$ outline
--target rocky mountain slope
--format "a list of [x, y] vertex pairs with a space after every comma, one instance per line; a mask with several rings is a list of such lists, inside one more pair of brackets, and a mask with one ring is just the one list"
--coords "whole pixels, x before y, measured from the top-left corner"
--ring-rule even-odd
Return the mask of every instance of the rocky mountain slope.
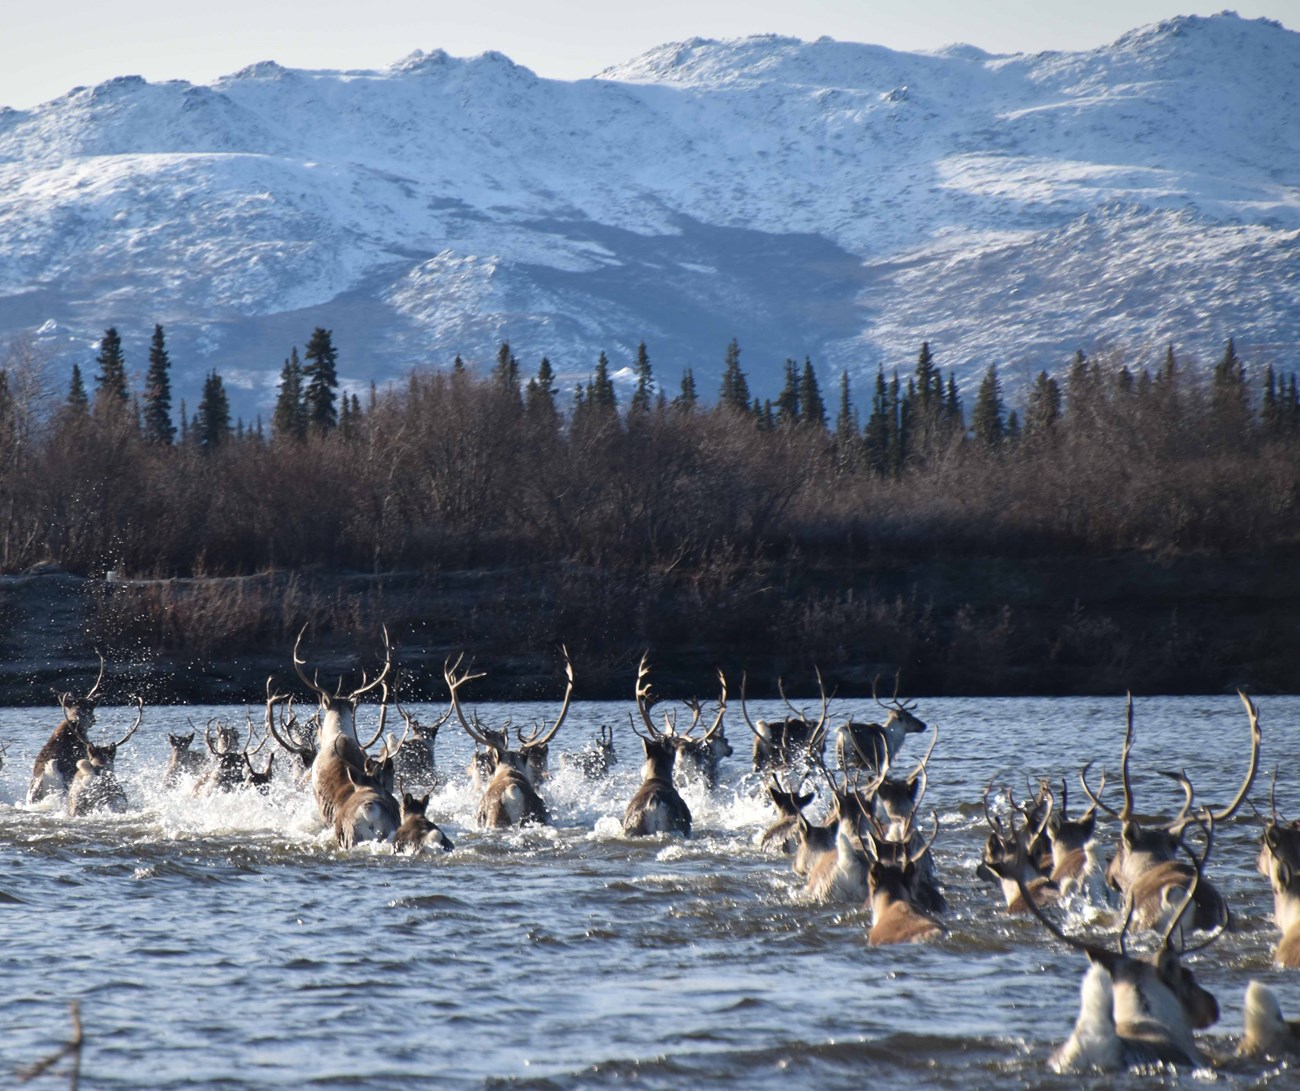
[[381, 71], [303, 71], [263, 61], [207, 86], [126, 77], [71, 92], [32, 111], [0, 110], [0, 336], [30, 329], [58, 364], [93, 365], [94, 343], [110, 323], [123, 333], [130, 365], [142, 373], [153, 322], [165, 324], [180, 396], [195, 401], [202, 373], [217, 367], [245, 415], [270, 405], [282, 360], [319, 324], [334, 329], [344, 381], [359, 388], [459, 354], [486, 365], [506, 338], [528, 374], [547, 353], [567, 386], [587, 377], [601, 349], [621, 368], [644, 338], [661, 382], [672, 392], [685, 366], [712, 398], [728, 340], [737, 336], [755, 392], [775, 395], [785, 357], [811, 355], [828, 387], [845, 367], [863, 397], [879, 363], [909, 369], [923, 338], [968, 392], [991, 361], [1005, 367], [1007, 380], [1059, 366], [1077, 349], [1118, 351], [1139, 364], [1163, 354], [1166, 342], [1208, 363], [1230, 334], [1247, 361], [1295, 367], [1300, 332], [1300, 34], [1228, 14], [1144, 26], [1094, 52], [993, 56], [968, 45], [917, 55], [861, 44], [766, 37], [670, 44], [581, 82], [544, 80], [495, 52], [466, 60], [420, 51]]

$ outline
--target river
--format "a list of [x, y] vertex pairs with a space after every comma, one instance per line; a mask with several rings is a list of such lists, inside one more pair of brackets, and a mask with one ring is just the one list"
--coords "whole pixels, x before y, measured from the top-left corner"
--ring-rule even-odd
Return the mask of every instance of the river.
[[[125, 815], [79, 818], [23, 802], [34, 756], [58, 718], [57, 710], [0, 709], [0, 741], [11, 741], [0, 779], [0, 977], [8, 990], [0, 1039], [0, 1084], [67, 1038], [69, 1001], [78, 999], [85, 1028], [82, 1089], [456, 1088], [565, 1089], [613, 1087], [784, 1089], [1113, 1087], [1113, 1077], [1053, 1077], [1045, 1061], [1072, 1029], [1085, 960], [1032, 921], [1007, 918], [998, 893], [973, 875], [987, 829], [979, 797], [991, 775], [1019, 789], [1038, 775], [1070, 778], [1072, 812], [1082, 804], [1076, 773], [1089, 759], [1117, 773], [1124, 728], [1123, 696], [1061, 699], [921, 699], [916, 713], [939, 730], [925, 805], [940, 814], [936, 861], [950, 904], [947, 937], [931, 944], [874, 949], [865, 943], [871, 915], [859, 905], [806, 905], [787, 859], [759, 851], [754, 840], [774, 814], [749, 766], [749, 735], [740, 716], [727, 713], [732, 745], [718, 789], [688, 788], [696, 834], [690, 841], [624, 838], [620, 817], [639, 780], [639, 744], [628, 728], [632, 701], [575, 703], [553, 749], [577, 750], [605, 723], [615, 729], [620, 762], [603, 782], [559, 770], [545, 788], [554, 827], [501, 833], [474, 829], [475, 799], [463, 770], [472, 745], [453, 724], [443, 728], [437, 753], [453, 777], [429, 810], [457, 844], [453, 852], [400, 858], [383, 848], [335, 849], [306, 792], [281, 779], [266, 797], [248, 791], [203, 799], [161, 786], [168, 734], [217, 715], [242, 721], [244, 708], [152, 707], [117, 762], [132, 807]], [[1174, 815], [1182, 792], [1156, 770], [1185, 767], [1199, 798], [1222, 806], [1233, 797], [1247, 766], [1249, 723], [1236, 695], [1138, 699], [1132, 779], [1139, 813]], [[1201, 1037], [1209, 1052], [1232, 1050], [1248, 979], [1271, 983], [1290, 1017], [1300, 1017], [1300, 977], [1269, 965], [1275, 933], [1267, 881], [1253, 869], [1261, 823], [1248, 808], [1218, 829], [1209, 874], [1231, 900], [1236, 929], [1188, 960], [1223, 1010], [1219, 1024]], [[1280, 766], [1279, 807], [1300, 816], [1300, 697], [1261, 697], [1262, 768], [1251, 797], [1266, 809], [1270, 771]], [[1276, 1064], [1230, 1062], [1216, 1072], [1121, 1078], [1143, 1086], [1294, 1087], [1295, 1073]], [[1076, 904], [1063, 919], [1066, 929], [1113, 941], [1117, 914]], [[556, 704], [473, 705], [484, 724], [554, 717]], [[95, 737], [123, 734], [131, 718], [126, 709], [101, 707]], [[837, 701], [832, 715], [871, 718], [871, 702]], [[910, 738], [897, 763], [910, 770], [929, 736]], [[778, 703], [751, 702], [751, 714], [777, 714]], [[1104, 821], [1100, 838], [1112, 845], [1117, 823]], [[60, 1086], [50, 1074], [31, 1086]]]

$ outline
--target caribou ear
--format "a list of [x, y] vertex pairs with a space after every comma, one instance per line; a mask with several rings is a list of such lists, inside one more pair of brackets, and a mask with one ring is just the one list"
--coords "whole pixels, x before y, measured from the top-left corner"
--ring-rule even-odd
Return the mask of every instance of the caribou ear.
[[1290, 864], [1284, 860], [1275, 857], [1276, 862], [1277, 876], [1279, 883], [1284, 888], [1289, 888], [1294, 877], [1294, 871]]
[[1094, 809], [1084, 819], [1080, 820], [1081, 828], [1083, 831], [1085, 838], [1093, 838], [1095, 830], [1096, 813]]
[[1125, 844], [1129, 849], [1133, 849], [1137, 843], [1138, 837], [1138, 829], [1135, 823], [1127, 821], [1123, 824], [1122, 831], [1122, 837]]

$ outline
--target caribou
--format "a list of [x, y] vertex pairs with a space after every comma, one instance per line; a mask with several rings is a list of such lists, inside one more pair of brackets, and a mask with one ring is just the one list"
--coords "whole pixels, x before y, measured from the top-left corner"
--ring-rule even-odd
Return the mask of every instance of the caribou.
[[1192, 861], [1193, 878], [1156, 951], [1144, 959], [1127, 953], [1126, 938], [1136, 908], [1131, 903], [1118, 939], [1118, 951], [1072, 937], [1055, 924], [1025, 888], [1021, 896], [1031, 912], [1053, 936], [1087, 956], [1092, 967], [1104, 971], [1107, 981], [1090, 971], [1082, 986], [1080, 1015], [1070, 1038], [1054, 1053], [1049, 1065], [1057, 1072], [1074, 1073], [1096, 1068], [1116, 1069], [1163, 1063], [1196, 1067], [1204, 1061], [1193, 1034], [1216, 1023], [1220, 1013], [1214, 996], [1202, 987], [1181, 960], [1183, 955], [1206, 948], [1225, 930], [1228, 922], [1224, 912], [1206, 939], [1194, 947], [1174, 943], [1182, 918], [1195, 903], [1195, 889], [1213, 845], [1214, 815], [1207, 811], [1202, 819], [1206, 833], [1206, 847], [1199, 860], [1183, 840], [1178, 843]]
[[394, 837], [394, 851], [398, 853], [417, 854], [427, 847], [437, 847], [448, 853], [454, 848], [453, 843], [438, 826], [427, 818], [429, 795], [418, 797], [404, 791], [400, 805], [400, 824]]
[[192, 730], [188, 735], [167, 734], [170, 750], [167, 766], [163, 775], [163, 785], [168, 788], [174, 788], [182, 776], [196, 776], [201, 773], [205, 762], [205, 755], [190, 749], [197, 732]]
[[[360, 686], [343, 696], [341, 679], [338, 689], [332, 694], [305, 673], [306, 662], [299, 653], [306, 626], [300, 631], [293, 652], [294, 669], [301, 681], [317, 695], [320, 713], [316, 756], [312, 765], [311, 781], [321, 820], [334, 829], [337, 842], [346, 848], [364, 840], [385, 840], [391, 837], [400, 823], [399, 805], [367, 769], [367, 750], [383, 735], [386, 716], [388, 692], [386, 682], [392, 663], [387, 628], [383, 630], [385, 660], [376, 677], [369, 680], [364, 672]], [[356, 711], [362, 697], [376, 689], [381, 689], [379, 725], [370, 741], [362, 745], [356, 730]]]
[[853, 765], [862, 765], [876, 770], [887, 761], [892, 761], [907, 735], [922, 733], [927, 730], [927, 725], [914, 714], [915, 702], [899, 701], [898, 697], [900, 676], [896, 674], [893, 696], [888, 704], [880, 700], [878, 694], [879, 676], [872, 680], [872, 696], [877, 705], [886, 710], [887, 715], [883, 724], [848, 721], [837, 729], [835, 748], [837, 765], [843, 770]]
[[[1197, 901], [1190, 919], [1191, 926], [1201, 930], [1211, 929], [1228, 911], [1221, 893], [1177, 858], [1182, 833], [1192, 821], [1193, 786], [1184, 772], [1159, 771], [1182, 786], [1186, 801], [1177, 817], [1162, 825], [1144, 825], [1136, 819], [1129, 768], [1133, 737], [1133, 701], [1130, 693], [1126, 703], [1126, 730], [1121, 760], [1122, 809], [1117, 813], [1088, 788], [1086, 777], [1082, 782], [1089, 799], [1121, 822], [1121, 836], [1106, 872], [1107, 884], [1133, 905], [1138, 928], [1157, 929], [1175, 913], [1182, 918], [1180, 891], [1192, 889]], [[1236, 813], [1245, 799], [1257, 772], [1261, 736], [1257, 708], [1243, 692], [1238, 692], [1248, 714], [1251, 736], [1248, 770], [1235, 799], [1228, 806], [1211, 812], [1214, 822], [1221, 823]]]
[[564, 752], [561, 756], [561, 765], [567, 769], [576, 769], [584, 778], [592, 780], [603, 779], [618, 762], [612, 728], [603, 724], [599, 729], [597, 737], [579, 752]]
[[1274, 961], [1278, 966], [1290, 968], [1300, 967], [1300, 823], [1279, 819], [1276, 803], [1276, 770], [1270, 790], [1270, 817], [1263, 828], [1260, 850], [1256, 862], [1257, 870], [1269, 880], [1274, 902], [1274, 922], [1282, 934], [1274, 952]]
[[824, 743], [825, 722], [829, 703], [819, 671], [817, 675], [822, 707], [820, 718], [815, 724], [809, 721], [806, 714], [794, 708], [785, 695], [782, 679], [778, 678], [778, 691], [791, 714], [781, 721], [753, 720], [749, 716], [745, 699], [747, 676], [742, 672], [740, 699], [743, 719], [753, 736], [752, 767], [755, 772], [784, 771], [808, 764], [815, 757], [820, 757]]
[[402, 785], [436, 790], [444, 784], [444, 778], [437, 765], [435, 750], [438, 733], [452, 714], [451, 706], [434, 722], [426, 724], [410, 714], [398, 703], [396, 707], [406, 726], [407, 735], [404, 743], [398, 745], [390, 734], [385, 753], [392, 751], [396, 764], [396, 776]]
[[650, 836], [660, 834], [676, 834], [689, 838], [692, 831], [692, 816], [688, 806], [674, 785], [673, 775], [678, 749], [671, 733], [660, 732], [654, 725], [649, 713], [658, 699], [652, 695], [648, 681], [649, 666], [647, 652], [640, 661], [635, 690], [635, 699], [639, 716], [647, 731], [643, 736], [633, 722], [632, 729], [642, 741], [645, 757], [642, 769], [642, 783], [627, 806], [623, 821], [623, 829], [628, 836]]
[[270, 737], [266, 735], [250, 755], [254, 734], [251, 718], [247, 725], [247, 732], [241, 748], [239, 730], [214, 718], [206, 721], [203, 739], [212, 759], [194, 785], [193, 793], [196, 797], [233, 791], [246, 786], [260, 787], [264, 790], [270, 783], [274, 755], [270, 756], [265, 771], [258, 772], [252, 763], [252, 757], [259, 753]]
[[[1046, 794], [1047, 810], [1046, 833], [1050, 844], [1052, 864], [1049, 878], [1060, 888], [1063, 897], [1082, 892], [1093, 904], [1105, 904], [1104, 869], [1095, 838], [1097, 804], [1093, 803], [1079, 818], [1070, 819], [1068, 815], [1068, 795], [1066, 783], [1061, 779], [1061, 808], [1059, 813], [1054, 811], [1054, 798], [1049, 790]], [[1098, 797], [1105, 790], [1104, 772], [1098, 791]], [[1085, 781], [1088, 765], [1081, 774]]]
[[1273, 991], [1259, 981], [1251, 980], [1247, 986], [1243, 1012], [1243, 1038], [1237, 1051], [1239, 1056], [1254, 1058], [1270, 1057], [1281, 1058], [1300, 1056], [1300, 1022], [1285, 1019], [1279, 1002]]
[[75, 817], [98, 811], [123, 812], [127, 809], [127, 797], [114, 772], [114, 766], [117, 750], [131, 738], [141, 725], [143, 716], [143, 697], [136, 697], [136, 718], [123, 737], [114, 742], [99, 744], [86, 740], [86, 757], [78, 760], [76, 773], [68, 788], [66, 803], [68, 814]]
[[85, 695], [78, 698], [70, 692], [56, 693], [64, 718], [53, 731], [37, 755], [26, 797], [27, 804], [37, 804], [51, 794], [63, 796], [78, 771], [78, 762], [87, 757], [87, 733], [94, 723], [97, 698], [105, 673], [105, 660], [99, 655], [100, 669], [95, 683]]
[[[919, 853], [913, 851], [913, 833], [910, 820], [898, 841], [890, 844], [876, 838], [870, 830], [862, 837], [870, 859], [868, 871], [868, 901], [872, 910], [873, 923], [868, 936], [869, 946], [880, 946], [929, 940], [945, 934], [946, 928], [920, 905], [916, 893], [920, 875], [918, 864], [931, 859], [931, 849], [939, 827], [937, 814], [933, 813], [934, 828], [930, 838], [923, 842]], [[876, 833], [885, 832], [877, 824]]]
[[802, 784], [794, 792], [784, 789], [777, 774], [773, 773], [767, 785], [767, 792], [778, 813], [778, 819], [764, 830], [758, 840], [758, 847], [765, 849], [775, 849], [785, 855], [793, 854], [799, 843], [799, 823], [803, 810], [814, 798], [814, 793], [802, 793]]
[[[1047, 874], [1040, 870], [1032, 848], [1047, 820], [1047, 814], [1042, 815], [1039, 826], [1031, 826], [1029, 819], [1033, 812], [1016, 807], [1009, 789], [1006, 794], [1009, 807], [1008, 828], [1004, 829], [1001, 818], [993, 815], [988, 801], [994, 785], [991, 781], [983, 793], [984, 812], [990, 830], [976, 874], [980, 878], [998, 883], [1003, 893], [1008, 914], [1019, 915], [1059, 900], [1062, 895], [1061, 887]], [[1020, 813], [1026, 820], [1023, 828], [1016, 829], [1014, 813]]]
[[486, 828], [505, 828], [527, 824], [550, 824], [549, 813], [531, 777], [544, 775], [546, 750], [568, 713], [574, 685], [573, 669], [566, 648], [564, 652], [567, 686], [561, 710], [554, 724], [547, 730], [537, 729], [526, 738], [518, 732], [519, 748], [510, 748], [506, 731], [490, 732], [472, 724], [465, 716], [459, 697], [459, 690], [467, 682], [484, 676], [470, 673], [469, 668], [458, 674], [461, 660], [444, 664], [444, 676], [450, 692], [452, 709], [465, 732], [478, 744], [485, 748], [491, 772], [480, 802], [476, 818], [479, 826]]
[[727, 706], [727, 686], [725, 677], [719, 669], [718, 676], [721, 687], [717, 713], [713, 723], [702, 736], [696, 737], [694, 732], [702, 716], [702, 709], [697, 697], [685, 703], [692, 713], [692, 720], [684, 731], [679, 731], [674, 720], [665, 715], [665, 735], [670, 738], [677, 750], [675, 773], [681, 774], [681, 779], [685, 784], [698, 777], [710, 791], [716, 787], [720, 760], [734, 753], [725, 735], [723, 722]]
[[[296, 762], [292, 779], [296, 784], [303, 785], [310, 781], [318, 750], [317, 740], [320, 726], [320, 709], [305, 724], [299, 723], [293, 708], [293, 697], [272, 692], [272, 678], [268, 676], [266, 687], [267, 695], [264, 718], [264, 731]], [[276, 705], [285, 706], [278, 716], [277, 725]]]

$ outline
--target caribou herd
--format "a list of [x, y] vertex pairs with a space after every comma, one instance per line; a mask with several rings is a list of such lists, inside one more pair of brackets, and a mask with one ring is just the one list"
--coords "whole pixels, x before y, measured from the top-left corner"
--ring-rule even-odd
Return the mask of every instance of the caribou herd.
[[[1077, 772], [1089, 808], [1070, 817], [1067, 779], [1041, 781], [1024, 795], [990, 781], [981, 798], [988, 834], [976, 875], [996, 888], [1007, 914], [1032, 917], [1053, 937], [1086, 957], [1077, 1024], [1048, 1063], [1059, 1072], [1212, 1064], [1195, 1034], [1218, 1021], [1219, 1005], [1182, 959], [1209, 946], [1234, 924], [1229, 902], [1207, 875], [1216, 831], [1246, 804], [1259, 767], [1262, 734], [1256, 703], [1241, 693], [1250, 732], [1246, 772], [1233, 800], [1219, 809], [1201, 804], [1186, 773], [1159, 771], [1180, 785], [1184, 803], [1172, 818], [1139, 817], [1130, 771], [1135, 732], [1131, 697], [1119, 763], [1119, 807], [1106, 802], [1106, 773], [1090, 785], [1091, 762]], [[393, 702], [404, 724], [400, 733], [385, 733], [395, 671], [386, 632], [381, 666], [350, 689], [324, 687], [303, 656], [301, 632], [291, 654], [293, 671], [310, 694], [310, 715], [268, 680], [262, 725], [236, 726], [212, 719], [203, 728], [204, 750], [192, 749], [198, 730], [172, 736], [164, 786], [190, 785], [196, 795], [268, 788], [278, 755], [289, 779], [312, 793], [321, 820], [344, 849], [366, 842], [390, 842], [394, 852], [451, 851], [454, 844], [428, 815], [429, 800], [453, 775], [437, 765], [437, 732], [453, 717], [477, 748], [465, 774], [480, 794], [476, 823], [494, 829], [551, 822], [544, 793], [552, 745], [571, 707], [575, 670], [564, 651], [565, 695], [553, 723], [511, 733], [511, 723], [487, 724], [464, 708], [462, 691], [481, 675], [450, 659], [443, 669], [449, 705], [437, 722], [423, 723]], [[940, 733], [916, 716], [915, 703], [873, 694], [885, 714], [881, 723], [846, 722], [830, 730], [830, 699], [819, 675], [820, 711], [814, 718], [796, 709], [780, 690], [789, 715], [779, 720], [750, 719], [742, 676], [739, 707], [753, 740], [751, 760], [775, 809], [775, 820], [755, 838], [760, 849], [789, 859], [807, 900], [866, 905], [872, 916], [867, 942], [875, 947], [941, 940], [947, 905], [932, 849], [941, 829], [937, 812], [923, 813], [928, 764]], [[657, 724], [647, 657], [636, 670], [632, 727], [643, 748], [642, 781], [627, 804], [622, 825], [626, 837], [692, 836], [692, 812], [680, 789], [686, 779], [714, 788], [721, 760], [734, 753], [723, 730], [729, 691], [722, 673], [711, 723], [697, 698], [683, 702], [689, 723], [666, 711]], [[48, 806], [61, 799], [70, 816], [127, 809], [127, 798], [113, 771], [116, 753], [141, 727], [144, 702], [134, 699], [134, 721], [119, 739], [91, 737], [105, 667], [101, 656], [99, 676], [86, 695], [59, 694], [63, 718], [36, 757], [26, 802]], [[1285, 821], [1277, 810], [1274, 772], [1256, 866], [1273, 891], [1277, 966], [1300, 967], [1300, 820]], [[1300, 1054], [1300, 1027], [1284, 1020], [1274, 993], [1258, 982], [1249, 983], [1238, 1058]], [[1113, 909], [1121, 925], [1112, 943], [1085, 940], [1065, 930], [1058, 916], [1068, 902]], [[587, 778], [603, 778], [618, 761], [612, 729], [605, 725], [583, 750], [561, 754], [561, 764]], [[908, 736], [929, 731], [931, 739], [919, 761], [905, 774], [895, 762]], [[378, 724], [367, 738], [358, 731], [358, 707], [367, 696], [378, 699]], [[819, 793], [828, 806], [819, 822], [805, 814]], [[1109, 860], [1098, 827], [1115, 820]], [[1137, 937], [1145, 937], [1146, 954], [1129, 950]]]

